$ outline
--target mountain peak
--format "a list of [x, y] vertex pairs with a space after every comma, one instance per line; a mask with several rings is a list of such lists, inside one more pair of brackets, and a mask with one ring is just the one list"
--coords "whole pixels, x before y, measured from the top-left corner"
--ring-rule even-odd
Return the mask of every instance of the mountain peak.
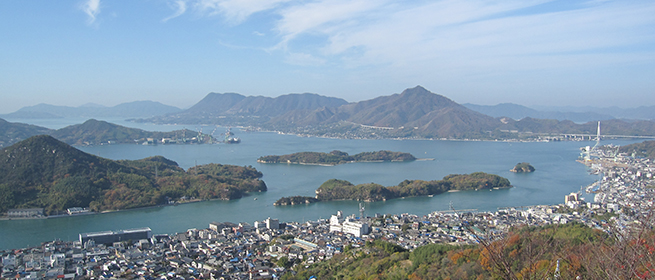
[[417, 87], [412, 88], [408, 88], [404, 90], [401, 94], [434, 94], [423, 87], [419, 85], [415, 86]]

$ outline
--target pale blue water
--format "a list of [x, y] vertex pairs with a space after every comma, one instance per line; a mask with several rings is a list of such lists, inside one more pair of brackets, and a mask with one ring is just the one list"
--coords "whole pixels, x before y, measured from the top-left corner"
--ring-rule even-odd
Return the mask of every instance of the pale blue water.
[[[332, 178], [344, 179], [356, 184], [373, 182], [388, 186], [397, 184], [406, 179], [438, 180], [449, 174], [460, 174], [481, 171], [507, 177], [515, 188], [505, 190], [458, 192], [426, 197], [400, 199], [365, 204], [367, 215], [408, 213], [423, 215], [439, 210], [448, 210], [450, 202], [457, 209], [478, 209], [482, 211], [495, 211], [499, 207], [562, 203], [565, 195], [593, 182], [597, 177], [588, 174], [585, 166], [575, 161], [579, 154], [579, 147], [593, 143], [586, 142], [519, 143], [463, 141], [393, 140], [351, 140], [299, 137], [268, 132], [244, 132], [232, 129], [242, 140], [241, 144], [144, 146], [140, 145], [121, 145], [77, 147], [85, 152], [111, 159], [136, 159], [158, 155], [174, 160], [185, 169], [197, 164], [215, 163], [253, 166], [263, 173], [269, 191], [232, 201], [210, 201], [173, 206], [142, 209], [95, 215], [49, 219], [0, 221], [0, 249], [24, 247], [55, 239], [76, 240], [79, 233], [142, 227], [149, 227], [156, 233], [173, 233], [192, 228], [207, 228], [210, 222], [252, 222], [270, 217], [285, 221], [301, 221], [327, 218], [340, 209], [347, 215], [358, 212], [356, 201], [323, 202], [309, 205], [274, 207], [273, 202], [284, 196], [300, 195], [313, 196], [316, 188], [325, 181]], [[257, 158], [266, 155], [277, 155], [305, 151], [329, 152], [338, 149], [353, 154], [366, 151], [388, 150], [413, 153], [417, 158], [435, 158], [431, 161], [376, 163], [355, 163], [331, 167], [256, 163]], [[516, 174], [509, 171], [517, 162], [531, 162], [536, 169], [533, 174]], [[116, 123], [152, 130], [171, 130], [183, 127], [133, 124], [125, 122]], [[624, 145], [636, 141], [621, 141], [613, 140], [614, 144]], [[63, 127], [62, 123], [53, 121], [50, 127]], [[213, 127], [205, 127], [203, 131], [210, 133]], [[225, 132], [222, 127], [217, 133]]]

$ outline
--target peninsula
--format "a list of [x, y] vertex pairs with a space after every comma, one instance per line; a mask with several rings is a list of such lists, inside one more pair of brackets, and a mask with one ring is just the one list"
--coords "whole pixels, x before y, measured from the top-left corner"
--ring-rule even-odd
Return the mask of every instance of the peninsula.
[[413, 161], [417, 159], [409, 153], [395, 152], [383, 150], [375, 152], [363, 152], [352, 156], [345, 152], [335, 150], [329, 153], [315, 152], [302, 152], [284, 155], [272, 155], [260, 157], [256, 162], [263, 163], [280, 163], [297, 164], [320, 165], [325, 165], [330, 166], [347, 163], [356, 162], [374, 162], [397, 161]]
[[298, 196], [290, 197], [284, 197], [273, 204], [277, 206], [282, 205], [307, 204], [319, 201], [348, 200], [356, 200], [369, 202], [380, 201], [397, 198], [406, 197], [436, 195], [449, 191], [468, 190], [499, 189], [508, 188], [512, 187], [508, 179], [502, 177], [497, 175], [479, 172], [468, 174], [452, 174], [445, 177], [441, 180], [424, 181], [422, 180], [406, 180], [395, 186], [387, 187], [374, 183], [370, 183], [355, 185], [345, 180], [331, 179], [325, 182], [317, 189], [315, 198]]
[[0, 162], [0, 214], [10, 209], [41, 208], [46, 215], [58, 214], [70, 208], [83, 207], [98, 212], [168, 204], [174, 201], [194, 199], [198, 200], [219, 199], [227, 200], [241, 198], [246, 192], [259, 192], [268, 190], [265, 184], [260, 178], [264, 175], [254, 168], [229, 165], [211, 164], [195, 166], [186, 171], [178, 166], [176, 162], [160, 156], [151, 157], [139, 160], [110, 160], [85, 153], [50, 136], [40, 135], [26, 139], [0, 151], [3, 158]]

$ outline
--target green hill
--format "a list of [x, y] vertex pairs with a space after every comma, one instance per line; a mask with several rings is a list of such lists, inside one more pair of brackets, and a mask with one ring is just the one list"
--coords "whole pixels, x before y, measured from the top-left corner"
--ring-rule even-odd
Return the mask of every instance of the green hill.
[[417, 159], [413, 155], [406, 153], [388, 151], [366, 152], [359, 153], [351, 156], [347, 153], [335, 150], [329, 153], [313, 152], [302, 152], [280, 156], [272, 155], [261, 157], [256, 161], [263, 163], [282, 163], [305, 164], [337, 165], [352, 162], [388, 161], [412, 161]]
[[[406, 197], [436, 195], [451, 190], [474, 190], [498, 188], [511, 188], [509, 180], [497, 175], [478, 172], [469, 174], [452, 174], [445, 177], [441, 180], [424, 181], [422, 180], [406, 180], [395, 186], [387, 187], [374, 183], [370, 183], [355, 185], [345, 180], [333, 179], [328, 180], [321, 185], [316, 191], [316, 201], [346, 200], [375, 201], [384, 201], [390, 199]], [[284, 197], [277, 201], [281, 203], [291, 199], [292, 198]], [[316, 202], [307, 200], [308, 203]]]
[[28, 138], [35, 135], [47, 134], [53, 131], [47, 128], [27, 124], [9, 122], [5, 120], [0, 118], [0, 148], [4, 147], [9, 146], [17, 142]]
[[125, 143], [130, 144], [146, 142], [149, 137], [155, 141], [160, 141], [164, 138], [172, 139], [182, 143], [182, 138], [195, 143], [208, 143], [216, 140], [206, 134], [198, 135], [200, 133], [186, 129], [167, 132], [152, 132], [134, 128], [130, 128], [110, 123], [105, 121], [90, 119], [81, 124], [71, 125], [49, 133], [54, 137], [70, 145], [92, 145]]
[[115, 161], [94, 156], [78, 150], [50, 136], [41, 135], [29, 138], [4, 149], [0, 150], [0, 213], [12, 208], [44, 207], [47, 213], [53, 213], [72, 207], [90, 207], [93, 211], [114, 210], [156, 205], [185, 196], [200, 199], [235, 199], [250, 191], [266, 191], [266, 185], [259, 179], [263, 175], [253, 168], [214, 164], [198, 166], [186, 172], [173, 161], [160, 157], [154, 157], [133, 161], [127, 160]]
[[634, 152], [636, 156], [647, 157], [651, 159], [655, 159], [655, 141], [643, 141], [645, 142], [631, 144], [619, 147], [619, 152], [632, 154]]

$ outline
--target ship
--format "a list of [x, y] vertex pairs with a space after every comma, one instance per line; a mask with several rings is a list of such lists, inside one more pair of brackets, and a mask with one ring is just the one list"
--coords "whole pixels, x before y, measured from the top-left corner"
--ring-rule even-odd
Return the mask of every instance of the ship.
[[227, 133], [226, 131], [225, 136], [224, 143], [229, 144], [237, 144], [241, 142], [240, 138], [237, 137], [233, 137], [234, 134], [232, 133], [230, 128], [228, 128]]

